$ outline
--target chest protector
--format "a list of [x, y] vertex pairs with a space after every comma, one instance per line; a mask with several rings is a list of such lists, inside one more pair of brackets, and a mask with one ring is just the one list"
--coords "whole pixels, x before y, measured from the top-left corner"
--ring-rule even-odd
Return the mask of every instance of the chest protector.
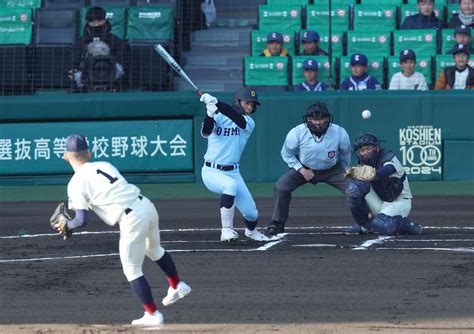
[[[376, 178], [375, 180], [371, 181], [371, 185], [382, 201], [391, 202], [397, 198], [401, 193], [404, 187], [403, 183], [406, 178], [405, 172], [402, 177], [386, 177]], [[375, 166], [376, 170], [383, 167], [384, 163], [391, 161], [395, 155], [393, 152], [387, 149], [383, 148], [380, 153]]]

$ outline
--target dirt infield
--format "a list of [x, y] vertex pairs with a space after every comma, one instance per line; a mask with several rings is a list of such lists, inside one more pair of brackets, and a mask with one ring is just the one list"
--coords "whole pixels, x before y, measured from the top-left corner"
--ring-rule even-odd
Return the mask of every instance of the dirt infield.
[[[182, 278], [193, 287], [192, 295], [174, 305], [161, 308], [167, 325], [160, 329], [141, 330], [126, 325], [142, 313], [140, 304], [130, 292], [119, 262], [117, 229], [109, 228], [95, 217], [88, 227], [66, 241], [51, 233], [47, 221], [56, 203], [49, 202], [0, 204], [0, 269], [2, 273], [0, 295], [0, 333], [143, 333], [152, 331], [172, 333], [413, 333], [474, 333], [474, 212], [472, 208], [474, 196], [422, 196], [414, 200], [413, 220], [425, 226], [423, 236], [413, 237], [378, 238], [374, 236], [347, 236], [342, 233], [351, 220], [342, 197], [313, 198], [295, 198], [292, 203], [287, 234], [266, 244], [247, 241], [225, 244], [219, 242], [218, 208], [215, 200], [162, 200], [158, 202], [163, 245], [174, 257]], [[166, 280], [156, 265], [147, 260], [144, 269], [158, 303], [167, 289]], [[267, 226], [271, 210], [271, 199], [257, 199], [261, 217], [260, 226]], [[235, 225], [244, 227], [238, 217]]]

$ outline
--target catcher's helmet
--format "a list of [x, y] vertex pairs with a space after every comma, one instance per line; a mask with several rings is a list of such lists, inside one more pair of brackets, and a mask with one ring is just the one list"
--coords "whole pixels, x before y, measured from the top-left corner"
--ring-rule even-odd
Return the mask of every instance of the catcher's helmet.
[[[376, 136], [371, 134], [366, 133], [358, 137], [355, 142], [354, 147], [354, 152], [361, 163], [369, 165], [375, 166], [379, 154], [380, 148], [380, 142]], [[365, 146], [375, 146], [378, 150], [373, 150], [370, 155], [362, 155], [359, 151], [360, 148]]]
[[[303, 118], [304, 122], [310, 131], [316, 136], [320, 137], [326, 133], [328, 129], [332, 122], [332, 116], [329, 112], [325, 103], [317, 101], [317, 102], [313, 104], [308, 107], [307, 112]], [[316, 119], [321, 118], [326, 118], [329, 119], [319, 127], [309, 121], [308, 122], [308, 118]]]
[[249, 102], [253, 102], [256, 104], [252, 113], [256, 111], [257, 107], [257, 105], [260, 105], [257, 95], [256, 91], [248, 87], [243, 87], [239, 89], [234, 93], [233, 101], [233, 105], [234, 109], [235, 109], [242, 114], [244, 113], [242, 107], [240, 106], [240, 102], [241, 100]]

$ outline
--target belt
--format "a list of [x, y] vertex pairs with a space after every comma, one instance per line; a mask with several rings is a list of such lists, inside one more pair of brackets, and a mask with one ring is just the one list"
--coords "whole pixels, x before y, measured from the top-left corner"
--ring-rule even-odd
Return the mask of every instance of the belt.
[[238, 168], [238, 165], [222, 165], [214, 163], [213, 163], [206, 161], [205, 164], [208, 167], [210, 167], [225, 171], [230, 171], [234, 170]]
[[[130, 212], [134, 211], [130, 208], [126, 208], [124, 211], [124, 212], [127, 216]], [[144, 199], [143, 198], [143, 196], [139, 195], [138, 198], [140, 200]]]

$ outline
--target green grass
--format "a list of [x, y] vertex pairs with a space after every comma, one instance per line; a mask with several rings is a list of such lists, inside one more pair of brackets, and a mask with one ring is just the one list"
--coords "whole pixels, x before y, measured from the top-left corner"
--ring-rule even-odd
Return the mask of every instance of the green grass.
[[[66, 185], [50, 185], [48, 186], [0, 186], [0, 202], [25, 201], [59, 201], [67, 199]], [[153, 199], [197, 198], [213, 198], [217, 196], [207, 190], [203, 184], [187, 183], [177, 183], [175, 184], [138, 184], [144, 195]], [[451, 182], [413, 182], [410, 184], [414, 195], [474, 195], [474, 182]], [[301, 187], [294, 192], [293, 196], [297, 197], [320, 196], [341, 196], [340, 192], [325, 184], [319, 184], [315, 186], [307, 184]], [[251, 192], [255, 198], [269, 197], [273, 197], [273, 184], [269, 183], [255, 183], [248, 185]]]

